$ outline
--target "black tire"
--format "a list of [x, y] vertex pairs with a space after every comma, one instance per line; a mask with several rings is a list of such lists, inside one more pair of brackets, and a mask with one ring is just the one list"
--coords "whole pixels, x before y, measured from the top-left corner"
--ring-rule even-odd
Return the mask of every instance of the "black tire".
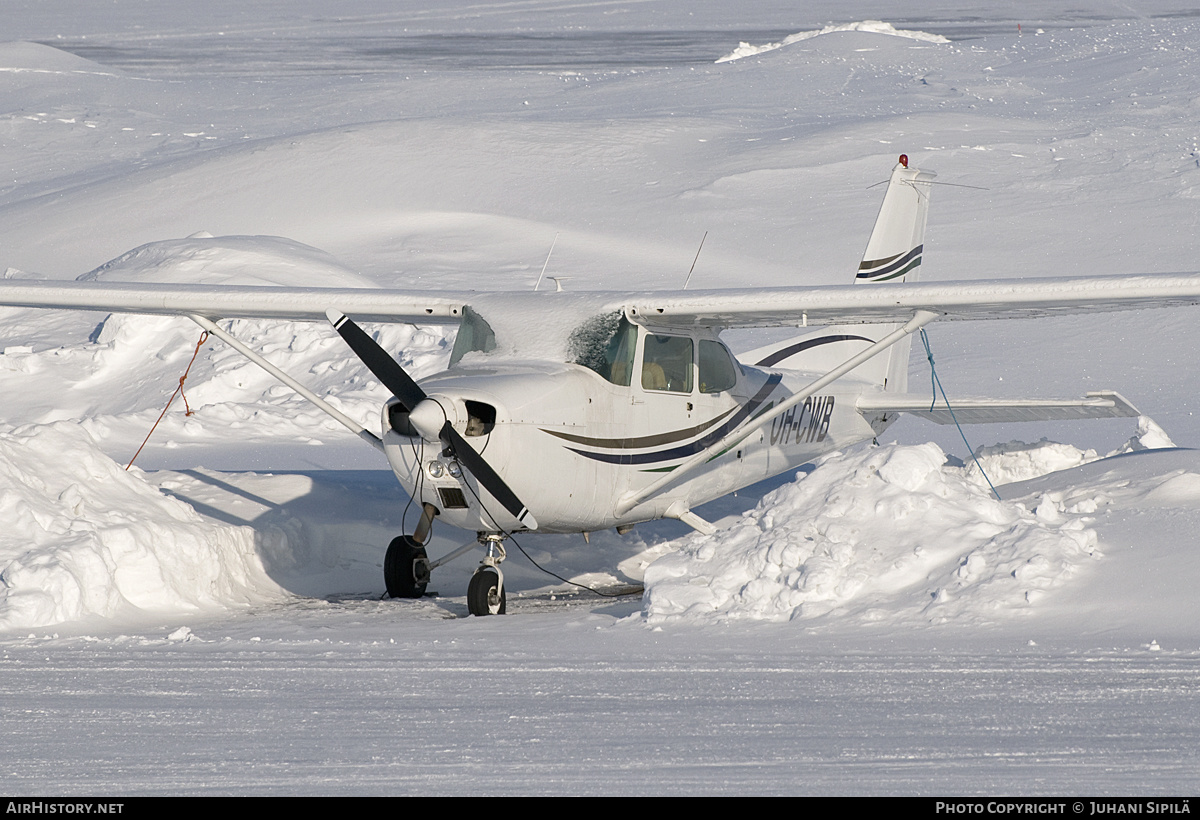
[[416, 566], [417, 561], [427, 562], [427, 553], [424, 547], [419, 544], [410, 536], [402, 535], [392, 540], [386, 552], [384, 566], [384, 577], [388, 595], [393, 598], [421, 598], [425, 593], [428, 582], [428, 573], [424, 566], [420, 567]]
[[472, 577], [469, 584], [467, 598], [469, 612], [473, 615], [480, 616], [506, 613], [506, 595], [498, 573], [492, 567], [484, 567], [476, 572]]

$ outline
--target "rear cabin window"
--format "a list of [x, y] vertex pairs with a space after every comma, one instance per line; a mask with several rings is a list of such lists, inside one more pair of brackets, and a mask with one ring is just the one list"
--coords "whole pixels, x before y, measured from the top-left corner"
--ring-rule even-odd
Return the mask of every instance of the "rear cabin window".
[[692, 392], [693, 354], [693, 343], [691, 338], [685, 337], [647, 334], [644, 346], [641, 384], [644, 389], [649, 390], [688, 393]]
[[727, 348], [719, 342], [711, 340], [699, 340], [699, 379], [700, 393], [717, 393], [731, 390], [736, 384], [738, 368], [732, 359]]

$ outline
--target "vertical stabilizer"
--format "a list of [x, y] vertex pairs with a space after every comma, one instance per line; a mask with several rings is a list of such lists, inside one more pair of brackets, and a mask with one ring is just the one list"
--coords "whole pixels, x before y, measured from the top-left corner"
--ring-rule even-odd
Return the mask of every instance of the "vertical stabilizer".
[[[893, 172], [856, 278], [866, 288], [877, 282], [911, 282], [916, 280], [922, 258], [930, 189], [935, 173], [908, 167], [908, 156], [902, 155]], [[800, 337], [779, 342], [744, 354], [743, 361], [751, 364], [816, 373], [827, 372], [867, 346], [893, 332], [900, 325], [847, 325], [825, 327]], [[906, 392], [911, 340], [909, 335], [887, 351], [855, 368], [846, 378], [869, 384], [887, 392]]]
[[922, 257], [931, 183], [936, 174], [909, 167], [907, 155], [901, 155], [900, 160], [894, 169], [878, 216], [857, 274], [857, 282], [915, 281]]
[[[917, 280], [922, 259], [931, 185], [936, 173], [909, 167], [907, 155], [901, 155], [893, 171], [877, 218], [857, 273], [856, 281], [867, 285], [878, 282], [913, 282]], [[912, 336], [908, 336], [868, 366], [874, 373], [862, 373], [888, 392], [906, 392]], [[876, 328], [877, 335], [882, 336], [894, 329], [891, 325]]]

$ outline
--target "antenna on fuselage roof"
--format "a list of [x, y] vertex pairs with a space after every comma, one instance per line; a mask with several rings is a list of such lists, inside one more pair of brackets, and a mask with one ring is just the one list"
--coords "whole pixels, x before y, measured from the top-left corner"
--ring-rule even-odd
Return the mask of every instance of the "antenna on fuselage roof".
[[705, 231], [693, 262], [683, 286], [683, 290], [686, 290], [698, 259], [708, 232]]
[[537, 291], [546, 271], [548, 264], [559, 234], [557, 231], [548, 253], [546, 259], [535, 286], [534, 290]]

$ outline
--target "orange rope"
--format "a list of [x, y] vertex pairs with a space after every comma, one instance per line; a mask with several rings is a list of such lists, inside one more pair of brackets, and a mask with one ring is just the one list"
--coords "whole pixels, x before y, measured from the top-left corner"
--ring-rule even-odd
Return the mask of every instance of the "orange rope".
[[184, 373], [180, 378], [178, 386], [168, 401], [166, 406], [154, 424], [141, 445], [124, 470], [128, 471], [169, 409], [176, 396], [182, 395], [185, 403], [186, 417], [194, 414], [189, 405], [183, 390], [184, 384], [203, 344], [208, 340], [209, 331], [203, 331], [200, 337], [192, 357]]

